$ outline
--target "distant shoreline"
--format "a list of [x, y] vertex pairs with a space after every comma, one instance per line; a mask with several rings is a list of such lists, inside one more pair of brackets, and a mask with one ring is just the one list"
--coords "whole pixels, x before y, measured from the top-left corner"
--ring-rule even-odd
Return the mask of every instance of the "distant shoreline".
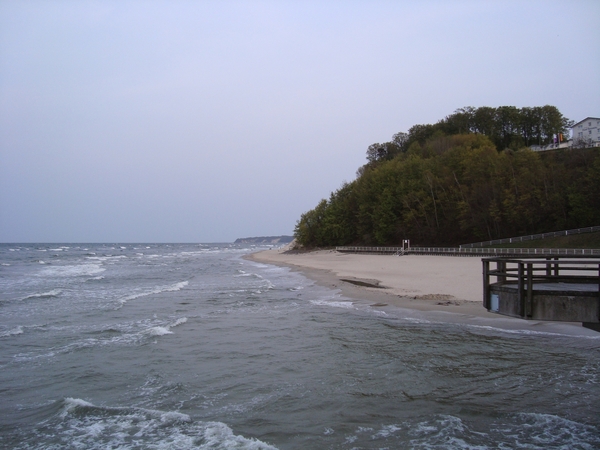
[[436, 321], [468, 324], [514, 330], [527, 330], [574, 335], [598, 336], [596, 332], [585, 329], [578, 323], [529, 321], [503, 316], [489, 312], [482, 306], [482, 275], [481, 258], [475, 257], [428, 256], [403, 256], [342, 254], [330, 249], [304, 253], [286, 253], [281, 250], [273, 249], [249, 254], [243, 258], [256, 262], [288, 267], [303, 274], [320, 285], [339, 290], [343, 296], [378, 309], [397, 308], [421, 312]]

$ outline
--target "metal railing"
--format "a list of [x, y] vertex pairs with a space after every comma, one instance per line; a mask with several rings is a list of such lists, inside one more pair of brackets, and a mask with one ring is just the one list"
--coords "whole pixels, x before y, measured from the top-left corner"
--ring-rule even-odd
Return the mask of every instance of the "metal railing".
[[600, 249], [551, 249], [545, 248], [541, 249], [523, 248], [461, 248], [427, 247], [412, 247], [408, 248], [396, 247], [343, 246], [336, 247], [336, 251], [347, 253], [386, 254], [390, 254], [399, 256], [404, 255], [435, 255], [458, 256], [494, 256], [498, 255], [513, 256], [523, 255], [538, 256], [542, 256], [546, 255], [553, 256], [591, 256], [600, 255]]
[[384, 246], [380, 247], [364, 246], [342, 246], [340, 247], [336, 247], [336, 251], [350, 253], [360, 253], [383, 254], [396, 254], [400, 255], [407, 254], [407, 250], [402, 247], [390, 247]]
[[594, 232], [600, 232], [600, 226], [594, 226], [592, 227], [588, 227], [569, 230], [565, 230], [554, 232], [523, 236], [508, 238], [480, 242], [460, 245], [461, 248], [468, 248], [483, 247], [493, 245], [519, 242], [542, 239], [553, 237], [565, 236], [579, 234]]

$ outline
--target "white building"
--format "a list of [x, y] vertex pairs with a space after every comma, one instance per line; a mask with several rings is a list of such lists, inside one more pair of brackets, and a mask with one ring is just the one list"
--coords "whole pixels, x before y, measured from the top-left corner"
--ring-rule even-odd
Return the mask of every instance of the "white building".
[[593, 146], [597, 146], [600, 141], [600, 118], [594, 117], [589, 117], [573, 125], [571, 137], [575, 146], [586, 144]]
[[587, 118], [575, 124], [571, 128], [571, 138], [566, 141], [561, 141], [555, 138], [555, 142], [544, 146], [536, 145], [529, 146], [532, 151], [544, 151], [558, 149], [576, 147], [574, 148], [589, 147], [600, 147], [600, 118], [596, 117], [587, 117]]

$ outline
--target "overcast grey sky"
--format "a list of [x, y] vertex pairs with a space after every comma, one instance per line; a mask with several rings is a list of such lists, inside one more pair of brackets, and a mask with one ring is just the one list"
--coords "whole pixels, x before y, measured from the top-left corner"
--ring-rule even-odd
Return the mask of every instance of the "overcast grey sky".
[[600, 1], [524, 1], [48, 1], [4, 0], [0, 2], [0, 242], [226, 242], [245, 236], [291, 234], [298, 217], [347, 181], [352, 181], [370, 143], [389, 141], [392, 135], [419, 123], [434, 123], [462, 106], [557, 106], [565, 116], [576, 121], [600, 114]]

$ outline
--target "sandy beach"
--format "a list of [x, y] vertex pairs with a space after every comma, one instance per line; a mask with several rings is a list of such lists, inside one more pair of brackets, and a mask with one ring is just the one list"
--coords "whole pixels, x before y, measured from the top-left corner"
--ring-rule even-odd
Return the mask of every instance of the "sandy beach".
[[377, 308], [391, 307], [422, 311], [433, 317], [444, 317], [453, 322], [466, 322], [512, 329], [532, 329], [572, 334], [595, 334], [577, 323], [531, 321], [507, 317], [489, 312], [482, 306], [482, 265], [480, 257], [427, 256], [415, 255], [395, 256], [340, 253], [334, 250], [323, 250], [300, 253], [286, 253], [285, 248], [267, 250], [248, 255], [248, 259], [258, 262], [284, 266], [300, 271], [318, 284], [340, 290], [342, 295]]
[[429, 310], [467, 309], [473, 314], [489, 315], [482, 305], [482, 273], [481, 258], [434, 256], [404, 256], [349, 254], [326, 250], [303, 253], [288, 253], [278, 250], [268, 250], [253, 254], [249, 257], [255, 261], [288, 266], [301, 271], [320, 284], [340, 289], [347, 296], [376, 303], [385, 303], [414, 309]]

